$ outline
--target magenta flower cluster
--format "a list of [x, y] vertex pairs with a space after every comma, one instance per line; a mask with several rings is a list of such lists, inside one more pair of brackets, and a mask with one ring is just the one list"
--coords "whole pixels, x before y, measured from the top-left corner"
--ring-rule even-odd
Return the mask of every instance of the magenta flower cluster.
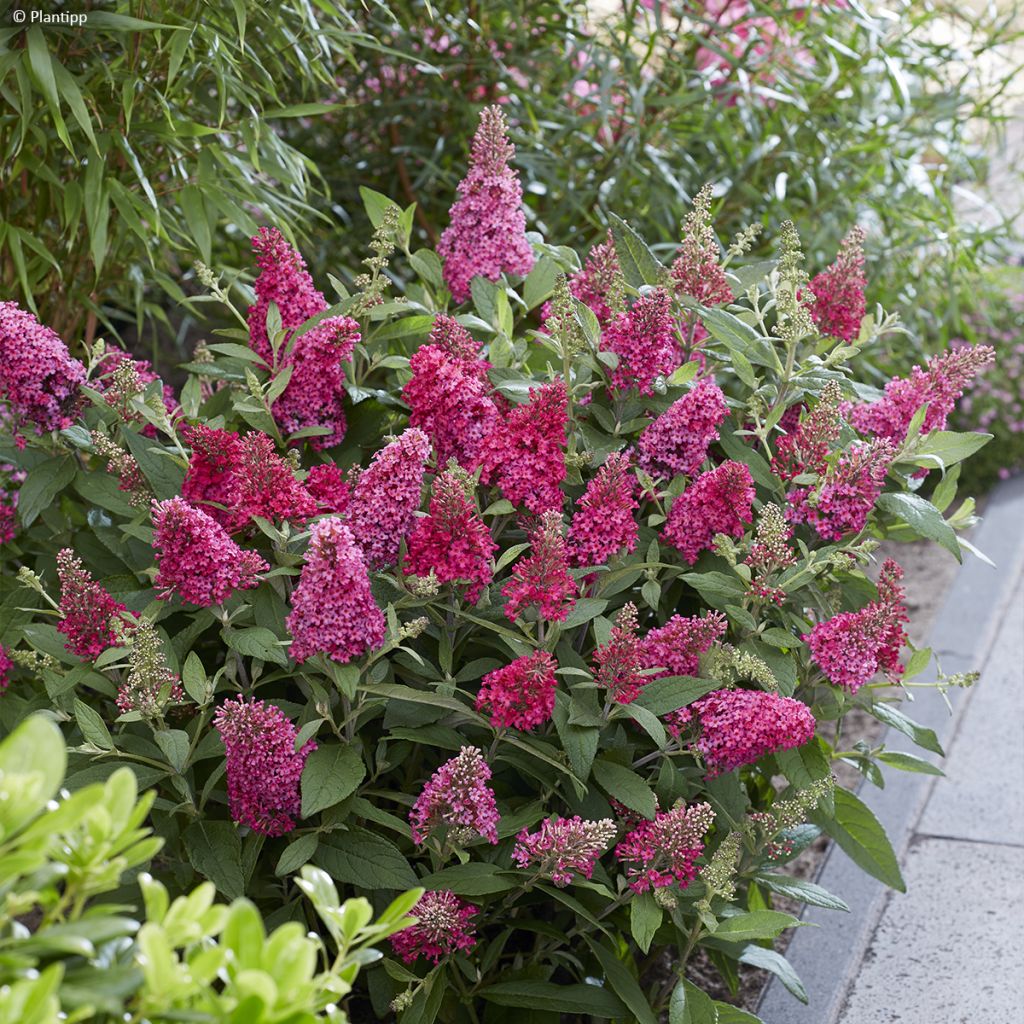
[[693, 746], [703, 755], [710, 778], [757, 761], [768, 754], [804, 745], [813, 738], [816, 723], [810, 709], [800, 701], [774, 693], [739, 689], [715, 691], [673, 714], [668, 727], [676, 733], [692, 721], [699, 726], [699, 734]]
[[702, 551], [711, 549], [715, 534], [722, 533], [735, 538], [742, 537], [746, 526], [752, 522], [755, 491], [750, 471], [745, 464], [729, 460], [715, 468], [698, 476], [673, 503], [662, 531], [664, 540], [678, 550], [686, 562], [693, 564]]
[[0, 302], [0, 399], [6, 400], [15, 427], [24, 422], [32, 423], [37, 434], [64, 429], [72, 424], [80, 402], [80, 389], [86, 379], [86, 370], [80, 362], [72, 358], [64, 341], [51, 329], [41, 324], [34, 315], [22, 309], [15, 302]]
[[552, 511], [544, 514], [529, 533], [531, 552], [517, 562], [512, 571], [512, 576], [502, 589], [503, 596], [507, 599], [504, 610], [506, 616], [513, 622], [529, 609], [533, 609], [539, 620], [564, 621], [575, 603], [578, 586], [569, 569], [568, 552], [562, 530], [560, 513]]
[[714, 820], [714, 814], [709, 804], [701, 803], [688, 806], [681, 803], [668, 812], [656, 813], [654, 820], [643, 820], [615, 846], [615, 856], [624, 865], [629, 883], [634, 892], [643, 892], [675, 885], [685, 888], [696, 874], [695, 862], [703, 853], [704, 839]]
[[697, 472], [707, 457], [709, 445], [719, 437], [718, 427], [729, 414], [724, 395], [713, 379], [704, 378], [645, 429], [638, 440], [639, 465], [656, 479], [669, 479], [680, 474], [692, 475]]
[[383, 614], [373, 599], [365, 560], [348, 527], [338, 517], [329, 517], [314, 523], [298, 584], [291, 597], [291, 611], [285, 622], [293, 639], [291, 655], [300, 664], [321, 652], [336, 662], [346, 663], [381, 645], [387, 631]]
[[179, 496], [162, 502], [153, 502], [154, 546], [158, 571], [155, 582], [165, 598], [174, 592], [185, 601], [203, 607], [221, 604], [237, 590], [254, 588], [259, 582], [259, 574], [270, 569], [268, 564], [257, 552], [240, 548], [221, 525], [199, 508], [194, 507]]
[[89, 660], [95, 660], [101, 652], [116, 644], [117, 637], [112, 627], [112, 620], [127, 609], [124, 604], [115, 600], [91, 575], [83, 566], [82, 560], [70, 549], [62, 549], [57, 556], [57, 567], [61, 590], [60, 603], [61, 618], [56, 628], [67, 638], [65, 646], [70, 652]]
[[550, 720], [554, 708], [557, 683], [556, 672], [557, 664], [550, 653], [540, 650], [516, 659], [511, 663], [484, 675], [476, 700], [476, 710], [489, 714], [492, 725], [496, 728], [513, 728], [528, 732]]
[[866, 308], [865, 289], [867, 281], [864, 271], [863, 243], [865, 235], [863, 228], [854, 227], [843, 241], [835, 262], [811, 280], [808, 287], [815, 299], [811, 307], [812, 319], [823, 334], [849, 341], [857, 337]]
[[500, 819], [493, 790], [487, 784], [491, 777], [491, 771], [478, 747], [463, 746], [458, 755], [448, 761], [435, 771], [416, 801], [410, 813], [413, 840], [421, 845], [438, 829], [446, 830], [449, 838], [458, 845], [464, 845], [478, 835], [494, 845], [498, 842], [497, 827]]
[[612, 819], [588, 820], [575, 816], [567, 819], [556, 817], [544, 821], [539, 829], [532, 834], [525, 828], [518, 835], [512, 855], [513, 861], [521, 868], [534, 867], [538, 875], [548, 878], [559, 888], [570, 884], [577, 873], [590, 880], [597, 861], [613, 840], [618, 829]]
[[225, 745], [227, 784], [230, 810], [233, 820], [267, 836], [280, 836], [292, 830], [301, 805], [299, 783], [307, 757], [316, 747], [315, 741], [309, 740], [299, 750], [295, 749], [297, 730], [278, 707], [259, 700], [248, 701], [241, 699], [227, 700], [215, 711], [214, 723]]
[[816, 625], [803, 638], [810, 649], [812, 658], [830, 682], [854, 693], [872, 680], [879, 671], [883, 671], [891, 678], [896, 679], [903, 670], [900, 660], [900, 652], [907, 639], [903, 624], [908, 621], [901, 581], [903, 574], [901, 567], [891, 558], [883, 564], [878, 583], [879, 598], [858, 611], [841, 613]]
[[437, 965], [443, 959], [457, 952], [467, 952], [476, 945], [477, 939], [471, 920], [478, 911], [477, 907], [461, 899], [449, 890], [426, 891], [408, 916], [415, 919], [415, 923], [391, 936], [390, 940], [393, 950], [408, 964], [423, 956]]
[[479, 125], [471, 148], [469, 172], [458, 186], [459, 197], [450, 210], [450, 224], [442, 234], [437, 249], [444, 263], [444, 279], [456, 302], [464, 302], [469, 298], [472, 279], [479, 276], [494, 282], [504, 273], [526, 275], [534, 265], [533, 252], [525, 233], [525, 215], [522, 208], [522, 189], [517, 172], [508, 165], [516, 152], [508, 137], [504, 115], [498, 106], [489, 106], [481, 112]]
[[602, 334], [602, 349], [617, 356], [618, 361], [610, 376], [609, 388], [613, 393], [635, 389], [640, 395], [652, 395], [655, 380], [659, 377], [667, 377], [682, 361], [674, 322], [670, 314], [671, 298], [663, 288], [656, 288], [638, 298], [628, 310], [615, 318]]
[[627, 454], [612, 452], [588, 484], [585, 493], [577, 502], [577, 508], [572, 519], [567, 540], [570, 563], [575, 567], [604, 565], [616, 554], [632, 552], [636, 546], [639, 528], [634, 513], [639, 507], [636, 497], [636, 478], [632, 470], [631, 459]]

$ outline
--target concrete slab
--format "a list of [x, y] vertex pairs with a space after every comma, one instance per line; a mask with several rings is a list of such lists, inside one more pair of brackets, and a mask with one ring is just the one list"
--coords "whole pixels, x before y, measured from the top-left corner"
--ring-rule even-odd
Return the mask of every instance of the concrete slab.
[[981, 842], [999, 841], [1024, 845], [1024, 588], [1018, 587], [985, 666], [983, 677], [967, 706], [944, 766], [947, 777], [936, 783], [917, 830], [919, 834], [972, 839]]
[[1019, 953], [1024, 937], [1024, 926], [1018, 909], [1024, 894], [1024, 847], [926, 838], [915, 840], [903, 865], [909, 893], [891, 897], [838, 1020], [844, 1024], [1020, 1024], [1024, 1002], [1024, 973], [1019, 970]]

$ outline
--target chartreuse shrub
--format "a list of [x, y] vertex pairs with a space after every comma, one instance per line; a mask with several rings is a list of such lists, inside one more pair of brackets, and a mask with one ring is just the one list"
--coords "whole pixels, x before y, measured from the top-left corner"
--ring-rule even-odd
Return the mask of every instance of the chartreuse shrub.
[[[932, 539], [960, 558], [959, 530], [973, 522], [969, 500], [951, 516], [958, 464], [987, 439], [944, 429], [949, 408], [991, 351], [961, 350], [880, 392], [858, 379], [861, 356], [899, 326], [896, 315], [866, 310], [860, 235], [851, 232], [835, 263], [810, 276], [794, 226], [784, 225], [767, 262], [747, 257], [751, 231], [721, 247], [702, 190], [685, 220], [675, 258], [663, 265], [622, 217], [586, 258], [525, 233], [520, 184], [500, 110], [487, 109], [438, 252], [410, 247], [411, 216], [378, 194], [367, 197], [375, 227], [363, 273], [330, 304], [278, 230], [264, 228], [253, 240], [258, 274], [251, 290], [199, 268], [207, 288], [237, 322], [200, 349], [177, 396], [123, 354], [96, 344], [75, 356], [54, 332], [11, 303], [0, 306], [0, 385], [6, 403], [8, 488], [2, 587], [6, 689], [0, 711], [5, 729], [44, 707], [62, 723], [73, 792], [141, 785], [156, 793], [147, 821], [164, 845], [151, 871], [175, 894], [208, 878], [237, 909], [211, 912], [280, 924], [308, 916], [290, 874], [312, 864], [345, 889], [385, 905], [397, 893], [423, 886], [415, 918], [349, 1003], [353, 1015], [450, 1022], [581, 1019], [711, 1021], [728, 1012], [686, 979], [687, 958], [701, 948], [733, 987], [741, 962], [775, 972], [800, 999], [804, 988], [770, 941], [798, 920], [771, 907], [775, 894], [843, 910], [842, 901], [783, 867], [823, 832], [872, 875], [902, 890], [897, 858], [865, 801], [832, 781], [835, 761], [851, 763], [878, 785], [883, 768], [935, 772], [916, 754], [844, 739], [846, 716], [863, 711], [932, 752], [937, 739], [897, 709], [899, 687], [965, 684], [964, 677], [921, 681], [931, 652], [907, 650], [901, 567], [891, 559], [869, 574], [879, 540]], [[151, 918], [162, 921], [163, 892], [148, 882]], [[393, 273], [415, 280], [396, 295]], [[327, 914], [328, 946], [341, 942]]]
[[[295, 884], [308, 896], [330, 939], [322, 943], [295, 922], [284, 923], [268, 934], [257, 908], [243, 897], [227, 905], [215, 902], [216, 888], [208, 881], [172, 901], [165, 885], [140, 869], [163, 845], [146, 823], [156, 793], [139, 794], [135, 774], [125, 766], [71, 794], [62, 788], [68, 754], [60, 730], [45, 715], [32, 715], [0, 743], [0, 1020], [6, 1024], [54, 1024], [58, 1021], [178, 1020], [268, 1022], [347, 1021], [338, 1004], [348, 993], [359, 969], [380, 956], [371, 946], [403, 928], [422, 889], [400, 897], [373, 925], [370, 903], [360, 897], [340, 903], [335, 886], [322, 871], [307, 864]], [[121, 902], [133, 887], [118, 888], [136, 878], [145, 916], [138, 920], [133, 905]], [[118, 902], [99, 902], [117, 892]]]

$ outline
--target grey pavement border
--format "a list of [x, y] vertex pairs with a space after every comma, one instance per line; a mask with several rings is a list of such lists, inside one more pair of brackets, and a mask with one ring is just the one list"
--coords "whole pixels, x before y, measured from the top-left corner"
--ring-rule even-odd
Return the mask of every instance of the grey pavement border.
[[[766, 1024], [834, 1024], [891, 892], [864, 872], [833, 844], [827, 853], [816, 882], [843, 898], [851, 908], [850, 914], [808, 907], [801, 919], [817, 927], [800, 928], [794, 933], [786, 954], [807, 989], [809, 1004], [801, 1004], [774, 978], [764, 990], [757, 1013]], [[972, 534], [971, 542], [997, 565], [996, 570], [968, 552], [931, 630], [931, 645], [947, 674], [982, 668], [1024, 564], [1024, 476], [1000, 484], [991, 495], [983, 521]], [[865, 799], [887, 832], [901, 864], [933, 787], [945, 780], [925, 775], [888, 771], [884, 790], [869, 787]], [[937, 695], [929, 693], [905, 710], [920, 724], [934, 729], [947, 752], [971, 695], [969, 691], [951, 691], [952, 716]], [[910, 741], [891, 731], [886, 735], [906, 742], [900, 749], [912, 749]]]

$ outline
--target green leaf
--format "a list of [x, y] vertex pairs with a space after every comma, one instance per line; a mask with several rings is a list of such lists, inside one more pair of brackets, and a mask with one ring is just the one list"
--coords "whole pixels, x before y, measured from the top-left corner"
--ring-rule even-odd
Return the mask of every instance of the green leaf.
[[660, 717], [686, 706], [721, 685], [717, 681], [685, 676], [666, 676], [647, 683], [634, 703]]
[[761, 886], [773, 892], [807, 904], [833, 910], [849, 911], [848, 905], [839, 897], [811, 882], [789, 875], [763, 871], [759, 871], [754, 876], [754, 880]]
[[184, 771], [188, 760], [190, 744], [188, 734], [182, 730], [168, 730], [157, 730], [154, 734], [154, 738], [172, 768], [180, 774]]
[[676, 984], [669, 1002], [669, 1024], [717, 1024], [717, 1015], [714, 1004], [709, 996], [690, 982], [681, 978]]
[[775, 975], [780, 981], [797, 999], [806, 1004], [808, 1000], [806, 989], [790, 963], [782, 954], [755, 944], [745, 946], [737, 958], [739, 962], [768, 971]]
[[962, 562], [962, 552], [955, 532], [935, 506], [919, 495], [907, 492], [881, 494], [875, 506], [895, 519], [907, 524], [916, 535], [935, 541], [952, 553], [958, 560]]
[[185, 473], [184, 469], [174, 461], [162, 454], [163, 450], [156, 442], [132, 430], [123, 430], [122, 434], [130, 451], [157, 498], [164, 500], [180, 495]]
[[938, 776], [944, 776], [942, 769], [915, 755], [894, 751], [881, 751], [877, 756], [878, 760], [899, 770]]
[[602, 613], [608, 605], [608, 600], [594, 598], [580, 598], [562, 623], [562, 629], [570, 629], [590, 621]]
[[221, 629], [221, 637], [230, 648], [248, 657], [258, 658], [264, 661], [269, 661], [284, 667], [288, 666], [288, 657], [275, 634], [269, 629], [257, 626], [239, 630], [231, 629]]
[[187, 694], [197, 705], [202, 706], [210, 699], [207, 693], [207, 678], [201, 661], [195, 652], [191, 651], [186, 658], [182, 670], [182, 683]]
[[598, 785], [611, 797], [648, 819], [653, 819], [658, 808], [654, 792], [640, 776], [630, 769], [610, 761], [598, 759], [593, 762], [592, 770]]
[[362, 829], [353, 830], [323, 838], [313, 861], [328, 872], [336, 881], [369, 889], [406, 890], [419, 884], [417, 878], [398, 848], [382, 837]]
[[810, 814], [811, 820], [820, 825], [855, 862], [868, 873], [893, 889], [904, 893], [905, 886], [897, 859], [883, 828], [869, 808], [854, 794], [842, 788], [837, 788], [834, 795], [835, 809], [834, 817], [815, 811]]
[[527, 310], [532, 310], [550, 297], [553, 292], [559, 271], [556, 263], [549, 256], [543, 256], [536, 263], [525, 279], [523, 285], [523, 297]]
[[85, 740], [101, 750], [114, 750], [114, 744], [108, 729], [100, 715], [91, 707], [79, 699], [75, 699], [74, 710], [76, 720]]
[[993, 435], [979, 432], [958, 432], [937, 430], [930, 433], [896, 461], [907, 462], [927, 468], [936, 467], [946, 469], [971, 456], [992, 440]]
[[913, 740], [918, 746], [944, 757], [944, 752], [935, 732], [915, 722], [901, 711], [892, 705], [880, 702], [876, 702], [868, 709], [874, 717], [896, 729]]
[[627, 283], [635, 289], [645, 285], [658, 285], [664, 274], [664, 268], [633, 228], [615, 214], [611, 214], [610, 219], [614, 245], [622, 273]]
[[287, 876], [293, 874], [313, 857], [319, 844], [319, 835], [315, 833], [306, 833], [287, 846], [279, 857], [274, 873], [279, 876]]
[[806, 789], [815, 782], [828, 777], [831, 773], [830, 759], [820, 738], [815, 737], [809, 742], [798, 748], [776, 752], [775, 757], [781, 771], [792, 785], [800, 790]]
[[741, 603], [747, 587], [738, 577], [714, 571], [700, 573], [694, 572], [683, 574], [681, 578], [690, 586], [697, 591], [704, 600], [714, 608], [724, 609], [727, 605]]
[[366, 769], [360, 750], [354, 745], [332, 744], [316, 748], [308, 757], [301, 776], [302, 817], [307, 818], [343, 800], [354, 792], [366, 774]]
[[455, 865], [426, 876], [420, 881], [424, 887], [431, 890], [450, 890], [461, 896], [483, 896], [507, 891], [516, 885], [515, 876], [502, 870], [497, 864], [472, 861], [467, 863]]
[[715, 938], [732, 942], [747, 942], [774, 938], [786, 929], [800, 925], [800, 921], [791, 915], [782, 912], [769, 910], [755, 910], [726, 918], [720, 922], [713, 934]]
[[589, 944], [601, 965], [608, 983], [632, 1014], [632, 1020], [640, 1024], [658, 1024], [657, 1019], [637, 980], [617, 956], [596, 940], [588, 939]]
[[630, 927], [632, 936], [643, 953], [648, 953], [655, 935], [663, 920], [663, 910], [656, 902], [651, 892], [645, 892], [634, 895], [630, 901]]
[[44, 509], [50, 506], [59, 493], [69, 486], [76, 475], [77, 465], [74, 459], [68, 456], [58, 456], [49, 459], [30, 469], [18, 492], [17, 510], [22, 523], [26, 527], [30, 526]]
[[497, 983], [479, 991], [479, 995], [486, 1001], [502, 1006], [517, 1007], [577, 1015], [590, 1015], [602, 1018], [615, 1018], [626, 1017], [628, 1012], [623, 1004], [611, 991], [595, 985], [581, 984], [560, 985], [547, 982], [523, 980]]
[[206, 210], [202, 192], [196, 185], [186, 185], [180, 192], [179, 199], [189, 230], [197, 246], [202, 259], [207, 263], [211, 263], [212, 237], [209, 215]]
[[762, 1019], [744, 1010], [726, 1003], [715, 1001], [714, 1006], [717, 1013], [717, 1024], [764, 1024]]
[[183, 833], [184, 845], [190, 861], [198, 873], [213, 882], [221, 894], [230, 901], [244, 895], [244, 880], [241, 864], [241, 840], [235, 827], [231, 822], [206, 819], [194, 822]]

